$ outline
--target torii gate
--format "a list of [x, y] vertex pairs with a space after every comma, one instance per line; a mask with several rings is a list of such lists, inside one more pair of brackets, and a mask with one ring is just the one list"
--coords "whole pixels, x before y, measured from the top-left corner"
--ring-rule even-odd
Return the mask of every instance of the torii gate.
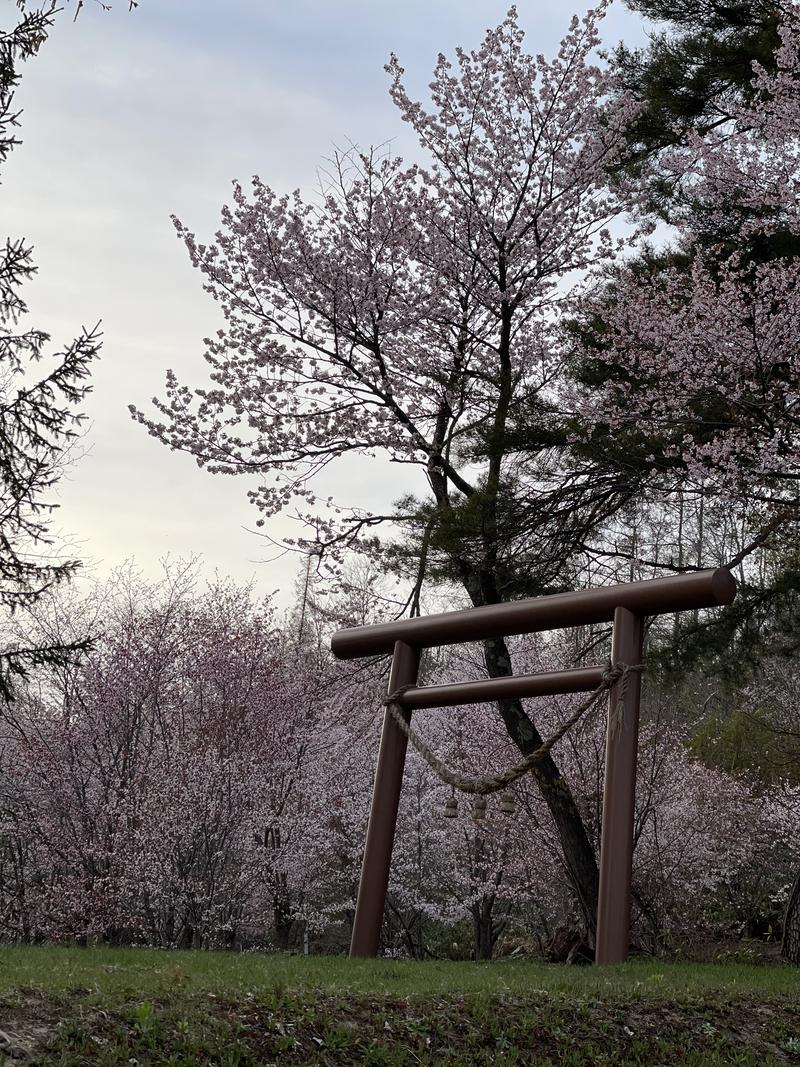
[[[417, 687], [420, 654], [423, 648], [613, 621], [611, 664], [639, 668], [643, 649], [643, 621], [645, 616], [730, 604], [737, 594], [736, 582], [727, 569], [710, 569], [668, 577], [560, 594], [338, 631], [331, 640], [332, 652], [341, 660], [392, 652], [388, 689], [408, 724], [412, 710], [476, 703], [490, 700], [594, 691], [603, 684], [604, 665], [526, 676], [514, 676], [429, 687]], [[622, 962], [627, 958], [629, 947], [634, 808], [641, 677], [636, 673], [612, 683], [609, 692], [609, 710], [622, 703], [622, 719], [608, 715], [595, 962], [599, 964]], [[378, 952], [408, 738], [387, 709], [382, 732], [350, 951], [351, 957], [373, 957]]]

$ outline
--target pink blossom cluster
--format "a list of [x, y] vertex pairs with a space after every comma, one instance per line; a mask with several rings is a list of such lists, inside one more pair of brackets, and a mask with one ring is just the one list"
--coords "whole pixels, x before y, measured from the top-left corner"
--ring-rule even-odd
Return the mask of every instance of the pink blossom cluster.
[[800, 473], [800, 399], [797, 388], [800, 372], [795, 338], [800, 324], [800, 268], [796, 262], [775, 261], [747, 266], [737, 255], [720, 264], [699, 253], [689, 271], [666, 269], [643, 282], [639, 277], [624, 276], [615, 287], [611, 306], [602, 297], [593, 308], [604, 317], [600, 359], [618, 369], [601, 389], [579, 395], [572, 389], [572, 400], [592, 426], [605, 425], [612, 431], [645, 431], [663, 442], [665, 457], [682, 460], [695, 480], [706, 480], [732, 496], [774, 483], [780, 489], [792, 484]]
[[[696, 482], [730, 500], [785, 500], [799, 473], [797, 328], [800, 321], [797, 260], [788, 255], [759, 253], [774, 237], [800, 234], [800, 115], [797, 90], [800, 20], [796, 4], [785, 5], [774, 72], [755, 64], [751, 102], [731, 107], [714, 126], [694, 133], [685, 144], [653, 156], [650, 175], [670, 181], [677, 195], [670, 201], [677, 253], [692, 264], [618, 270], [609, 286], [609, 276], [601, 277], [583, 305], [584, 321], [596, 323], [586, 355], [609, 368], [605, 385], [587, 390], [565, 382], [561, 390], [565, 405], [583, 417], [586, 434], [621, 430], [652, 437], [664, 454], [645, 457], [655, 469], [678, 462]], [[717, 234], [717, 244], [709, 243], [709, 234]]]

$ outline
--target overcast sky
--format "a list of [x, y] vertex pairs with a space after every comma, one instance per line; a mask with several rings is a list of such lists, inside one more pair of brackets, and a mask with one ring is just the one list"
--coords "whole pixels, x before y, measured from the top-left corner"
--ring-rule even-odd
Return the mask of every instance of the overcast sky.
[[[388, 97], [384, 65], [390, 51], [397, 51], [413, 93], [422, 97], [438, 51], [477, 47], [486, 28], [501, 21], [508, 3], [485, 0], [336, 0], [142, 0], [137, 11], [127, 14], [127, 0], [117, 0], [108, 14], [88, 0], [76, 24], [64, 14], [38, 57], [25, 66], [16, 104], [23, 107], [21, 145], [3, 168], [0, 232], [32, 241], [39, 273], [24, 293], [32, 312], [28, 324], [49, 331], [58, 347], [101, 318], [105, 341], [87, 408], [91, 422], [84, 455], [62, 483], [57, 526], [73, 540], [73, 553], [100, 577], [129, 558], [154, 577], [163, 556], [202, 555], [205, 569], [245, 579], [254, 575], [260, 592], [282, 588], [284, 604], [298, 565], [293, 557], [266, 564], [275, 551], [252, 533], [257, 516], [247, 501], [244, 481], [205, 474], [187, 456], [170, 452], [129, 419], [128, 403], [147, 409], [150, 397], [161, 393], [168, 366], [190, 387], [206, 384], [202, 339], [222, 324], [169, 220], [173, 212], [203, 241], [218, 228], [220, 206], [230, 199], [231, 180], [259, 176], [276, 190], [311, 189], [317, 164], [339, 143], [379, 144], [393, 138], [393, 149], [412, 159], [415, 147]], [[392, 467], [390, 483], [378, 461], [363, 460], [333, 480], [347, 492], [346, 502], [382, 507], [411, 483], [411, 472]], [[573, 8], [547, 0], [518, 5], [530, 52], [551, 52], [567, 26]], [[618, 3], [603, 24], [606, 44], [641, 41], [640, 22]], [[294, 530], [280, 518], [266, 528], [276, 540]], [[1, 0], [6, 28], [16, 19], [15, 0]]]

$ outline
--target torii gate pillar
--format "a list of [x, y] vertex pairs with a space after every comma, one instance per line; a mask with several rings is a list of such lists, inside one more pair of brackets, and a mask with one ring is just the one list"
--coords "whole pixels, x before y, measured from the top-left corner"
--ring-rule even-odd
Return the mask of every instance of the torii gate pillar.
[[[629, 947], [634, 814], [641, 676], [634, 672], [611, 686], [607, 724], [595, 957], [598, 964], [623, 962], [627, 958]], [[643, 638], [643, 620], [624, 607], [617, 607], [614, 614], [611, 657], [613, 663], [639, 664], [642, 658]]]

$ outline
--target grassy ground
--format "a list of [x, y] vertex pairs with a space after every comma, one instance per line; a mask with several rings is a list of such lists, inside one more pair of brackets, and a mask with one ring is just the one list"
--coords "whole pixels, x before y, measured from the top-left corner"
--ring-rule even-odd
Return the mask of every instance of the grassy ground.
[[571, 968], [512, 962], [490, 964], [424, 963], [136, 950], [0, 947], [0, 1064], [83, 1064], [248, 1067], [258, 1065], [459, 1065], [463, 1064], [620, 1065], [684, 1064], [699, 1067], [800, 1064], [800, 971], [794, 968], [735, 965], [669, 965], [636, 961], [617, 968]]

